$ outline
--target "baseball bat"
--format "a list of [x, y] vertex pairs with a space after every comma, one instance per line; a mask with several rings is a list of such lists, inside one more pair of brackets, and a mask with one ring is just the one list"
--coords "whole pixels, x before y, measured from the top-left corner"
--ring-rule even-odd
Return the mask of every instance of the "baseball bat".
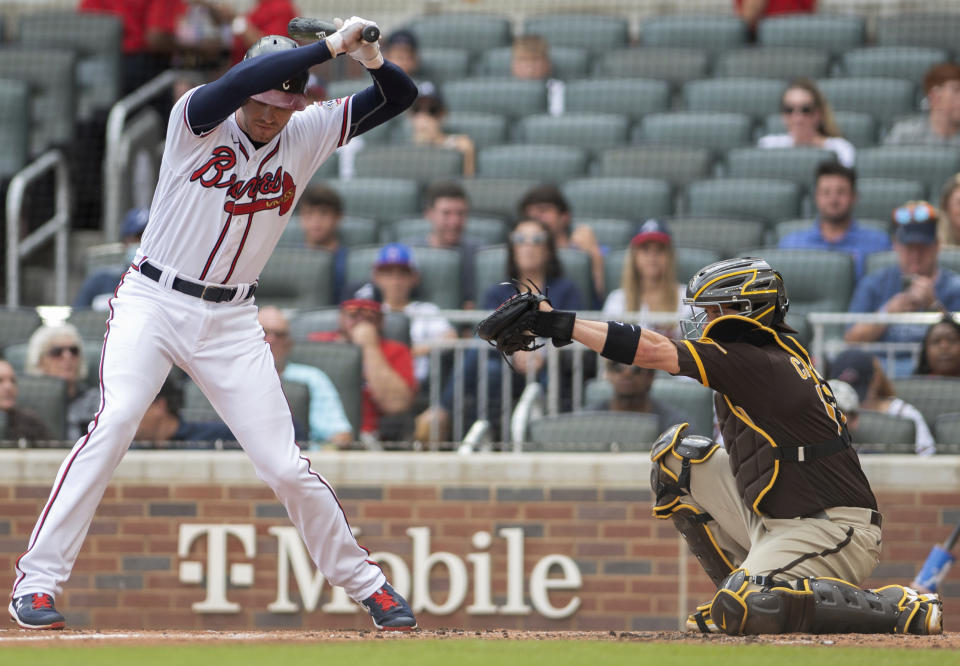
[[936, 592], [938, 586], [946, 575], [955, 558], [950, 552], [960, 538], [960, 523], [958, 523], [942, 545], [934, 545], [931, 550], [926, 561], [911, 584], [917, 590], [923, 592]]
[[[292, 38], [298, 40], [318, 40], [336, 32], [337, 28], [332, 22], [306, 17], [295, 17], [288, 22], [288, 35]], [[367, 25], [361, 33], [362, 40], [368, 43], [375, 43], [380, 38], [380, 29], [374, 25]]]

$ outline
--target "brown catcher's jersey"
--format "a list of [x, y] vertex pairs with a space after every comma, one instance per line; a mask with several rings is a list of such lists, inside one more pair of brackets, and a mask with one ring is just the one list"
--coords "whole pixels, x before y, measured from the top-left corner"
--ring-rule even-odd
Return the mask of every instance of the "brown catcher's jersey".
[[747, 318], [734, 315], [712, 321], [698, 341], [678, 340], [679, 374], [693, 378], [717, 392], [715, 398], [719, 426], [741, 497], [756, 513], [778, 518], [806, 516], [828, 508], [843, 506], [877, 508], [876, 501], [853, 448], [849, 446], [831, 455], [801, 462], [779, 459], [776, 447], [797, 448], [831, 442], [844, 435], [845, 418], [837, 408], [827, 384], [819, 377], [806, 352], [795, 340]]

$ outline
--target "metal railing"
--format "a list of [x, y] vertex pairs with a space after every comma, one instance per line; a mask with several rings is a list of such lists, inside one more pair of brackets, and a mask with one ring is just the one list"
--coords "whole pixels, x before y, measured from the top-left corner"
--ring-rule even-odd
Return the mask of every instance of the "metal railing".
[[[8, 307], [18, 307], [20, 303], [20, 292], [21, 262], [50, 239], [54, 238], [55, 250], [54, 277], [55, 281], [55, 303], [61, 305], [66, 304], [67, 298], [68, 250], [71, 192], [67, 162], [60, 150], [52, 150], [45, 153], [14, 176], [8, 188], [6, 203], [6, 261], [7, 265], [6, 302]], [[54, 191], [55, 209], [54, 216], [25, 237], [20, 236], [27, 187], [49, 171], [53, 171], [55, 179]]]

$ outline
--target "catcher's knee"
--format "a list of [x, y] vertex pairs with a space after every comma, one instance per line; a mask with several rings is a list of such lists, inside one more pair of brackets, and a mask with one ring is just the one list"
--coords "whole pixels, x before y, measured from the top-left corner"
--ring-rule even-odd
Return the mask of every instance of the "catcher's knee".
[[[682, 502], [682, 496], [690, 494], [691, 465], [703, 463], [720, 447], [709, 438], [696, 435], [681, 437], [683, 430], [688, 426], [684, 423], [674, 425], [662, 434], [655, 443], [651, 451], [651, 485], [655, 498], [653, 513], [659, 519], [671, 518], [676, 528], [685, 539], [690, 549], [713, 582], [718, 585], [731, 573], [733, 566], [718, 545], [707, 523], [713, 519], [709, 514], [688, 503]], [[675, 475], [666, 465], [666, 456], [673, 456], [681, 461], [681, 472]]]

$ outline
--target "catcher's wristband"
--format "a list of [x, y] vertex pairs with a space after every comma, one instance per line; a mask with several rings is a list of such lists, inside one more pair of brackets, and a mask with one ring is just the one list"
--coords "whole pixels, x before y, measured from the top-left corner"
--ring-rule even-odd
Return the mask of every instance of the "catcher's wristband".
[[608, 321], [608, 330], [604, 346], [601, 352], [601, 356], [626, 365], [633, 365], [641, 335], [641, 327], [616, 321]]
[[572, 335], [576, 316], [576, 312], [553, 310], [548, 312], [537, 311], [532, 332], [539, 337], [550, 337], [555, 348], [572, 344]]

